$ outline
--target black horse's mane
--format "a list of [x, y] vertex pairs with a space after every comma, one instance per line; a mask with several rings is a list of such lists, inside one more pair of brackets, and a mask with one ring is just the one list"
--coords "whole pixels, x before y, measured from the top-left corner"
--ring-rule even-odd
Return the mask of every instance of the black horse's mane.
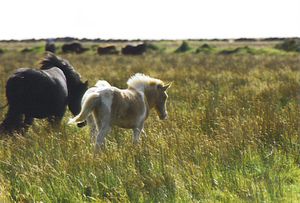
[[57, 56], [52, 53], [48, 53], [44, 59], [40, 62], [41, 66], [40, 69], [42, 70], [46, 70], [51, 68], [56, 67], [62, 70], [66, 77], [75, 82], [81, 81], [80, 80], [80, 75], [79, 75], [68, 61]]

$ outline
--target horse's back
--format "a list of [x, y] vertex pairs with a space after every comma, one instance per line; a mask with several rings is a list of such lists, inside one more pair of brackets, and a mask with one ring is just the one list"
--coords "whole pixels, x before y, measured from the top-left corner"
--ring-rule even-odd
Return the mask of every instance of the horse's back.
[[38, 70], [27, 68], [19, 68], [8, 80], [6, 86], [6, 94], [9, 105], [13, 108], [17, 108], [21, 113], [32, 114], [32, 116], [38, 118], [43, 117], [47, 117], [47, 115], [52, 113], [59, 108], [63, 108], [61, 104], [66, 105], [68, 93], [66, 84], [66, 80], [62, 71], [57, 68], [46, 70]]
[[112, 86], [107, 82], [108, 81], [103, 80], [98, 80], [95, 85], [96, 87], [101, 88], [108, 88]]

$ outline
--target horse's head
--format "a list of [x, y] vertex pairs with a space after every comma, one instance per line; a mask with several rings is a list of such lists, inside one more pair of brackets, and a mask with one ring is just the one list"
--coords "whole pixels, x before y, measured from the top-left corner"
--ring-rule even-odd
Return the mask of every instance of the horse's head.
[[69, 105], [68, 103], [69, 108], [73, 115], [76, 115], [80, 113], [81, 107], [81, 102], [83, 95], [86, 91], [88, 88], [88, 81], [84, 82], [84, 83], [80, 81], [77, 85], [76, 83], [76, 87], [74, 87], [74, 90], [73, 90], [71, 95], [69, 95]]
[[152, 98], [154, 103], [154, 107], [158, 114], [160, 119], [163, 120], [165, 120], [167, 117], [168, 116], [166, 107], [166, 103], [168, 96], [166, 92], [166, 91], [171, 85], [171, 83], [170, 83], [166, 85], [160, 85], [160, 84], [156, 86], [156, 93], [154, 97], [155, 98]]
[[136, 75], [131, 76], [127, 82], [128, 88], [131, 88], [139, 91], [143, 91], [145, 93], [150, 110], [153, 106], [156, 110], [161, 120], [162, 119], [163, 120], [167, 118], [166, 102], [168, 97], [166, 91], [171, 85], [171, 83], [165, 85], [161, 80], [139, 73], [134, 74]]

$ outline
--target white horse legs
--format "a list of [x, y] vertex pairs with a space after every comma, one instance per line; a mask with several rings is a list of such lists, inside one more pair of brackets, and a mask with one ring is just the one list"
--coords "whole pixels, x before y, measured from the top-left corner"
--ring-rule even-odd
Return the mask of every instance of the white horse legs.
[[95, 138], [97, 133], [97, 127], [95, 123], [94, 115], [89, 115], [87, 118], [87, 123], [90, 128], [91, 138], [91, 143], [94, 143], [95, 142]]
[[110, 130], [110, 126], [105, 124], [102, 124], [99, 132], [96, 139], [96, 147], [97, 149], [103, 145], [105, 144], [105, 137], [108, 133]]
[[[102, 111], [98, 108], [96, 108], [93, 113], [93, 116], [98, 130], [98, 134], [96, 138], [96, 149], [98, 149], [103, 145], [105, 144], [105, 139], [106, 133], [107, 135], [110, 130], [110, 113], [109, 109], [103, 109]], [[101, 119], [100, 117], [101, 114]]]
[[[91, 128], [91, 137], [93, 144], [95, 141], [96, 145], [96, 150], [99, 150], [101, 146], [105, 145], [105, 137], [109, 132], [111, 128], [110, 123], [110, 113], [109, 109], [105, 109], [95, 108], [92, 114], [87, 118], [87, 122], [88, 122]], [[144, 121], [137, 126], [137, 127], [133, 129], [133, 142], [134, 144], [138, 144], [140, 139], [140, 134], [143, 133], [145, 134], [145, 131], [143, 130], [144, 126]], [[96, 131], [98, 131], [97, 135], [96, 136]]]
[[139, 143], [140, 134], [143, 132], [144, 133], [145, 133], [143, 129], [144, 125], [144, 123], [143, 123], [138, 127], [133, 129], [133, 143], [135, 144]]

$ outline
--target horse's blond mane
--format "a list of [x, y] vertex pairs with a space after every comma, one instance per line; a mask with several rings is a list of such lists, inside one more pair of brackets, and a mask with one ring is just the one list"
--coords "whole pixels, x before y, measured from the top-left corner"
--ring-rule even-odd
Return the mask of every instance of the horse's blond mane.
[[144, 90], [146, 87], [156, 85], [162, 85], [164, 84], [163, 81], [160, 80], [141, 73], [136, 73], [135, 75], [131, 76], [127, 82], [127, 84], [129, 88], [133, 88], [139, 90]]

